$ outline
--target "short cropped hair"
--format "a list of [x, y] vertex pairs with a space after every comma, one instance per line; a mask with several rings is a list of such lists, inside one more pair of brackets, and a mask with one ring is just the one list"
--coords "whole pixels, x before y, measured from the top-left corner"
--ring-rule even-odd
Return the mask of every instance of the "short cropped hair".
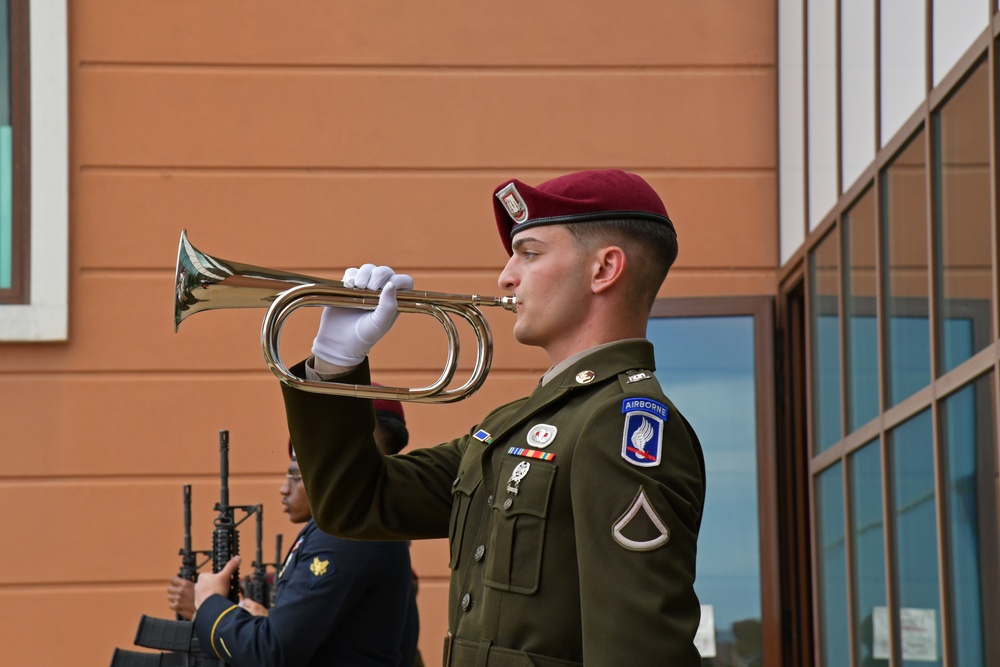
[[384, 453], [388, 455], [392, 455], [398, 453], [407, 446], [409, 439], [409, 433], [405, 422], [396, 415], [391, 413], [380, 411], [376, 411], [377, 423], [382, 426], [389, 440], [384, 443]]
[[589, 250], [608, 245], [616, 245], [622, 248], [632, 269], [627, 279], [626, 293], [637, 307], [642, 307], [647, 314], [651, 310], [659, 289], [676, 259], [678, 252], [676, 232], [669, 224], [643, 219], [608, 219], [568, 224], [564, 225], [572, 234], [579, 247]]

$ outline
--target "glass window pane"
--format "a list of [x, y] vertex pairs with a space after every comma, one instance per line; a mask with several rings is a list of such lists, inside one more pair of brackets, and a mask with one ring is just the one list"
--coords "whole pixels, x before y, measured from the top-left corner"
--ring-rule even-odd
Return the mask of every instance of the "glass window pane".
[[847, 190], [875, 158], [875, 15], [870, 0], [841, 0], [841, 112], [843, 152], [842, 159], [842, 174], [843, 190]]
[[873, 625], [877, 609], [885, 609], [887, 602], [887, 591], [882, 491], [882, 470], [878, 440], [869, 443], [852, 455], [850, 460], [851, 507], [853, 564], [854, 618], [856, 623], [855, 646], [856, 664], [871, 667], [888, 664], [888, 643], [884, 642], [876, 647]]
[[935, 501], [933, 437], [931, 414], [926, 410], [889, 432], [888, 439], [892, 459], [893, 509], [895, 536], [895, 563], [898, 595], [895, 616], [900, 628], [904, 667], [927, 667], [941, 664], [941, 614], [939, 590]]
[[880, 22], [881, 38], [880, 61], [881, 142], [883, 146], [891, 139], [924, 100], [926, 93], [926, 57], [926, 19], [923, 1], [916, 5], [912, 0], [880, 0]]
[[815, 228], [833, 207], [839, 195], [837, 188], [837, 86], [836, 33], [837, 17], [835, 0], [813, 0], [808, 4], [807, 21], [807, 32], [808, 157], [808, 198], [810, 229]]
[[991, 202], [989, 88], [988, 67], [982, 62], [935, 116], [934, 182], [936, 190], [935, 231], [937, 242], [935, 273], [940, 301], [937, 316], [939, 374], [951, 370], [985, 347], [993, 338], [991, 310]]
[[847, 588], [844, 507], [842, 464], [838, 462], [818, 475], [816, 479], [816, 493], [817, 515], [816, 520], [819, 578], [818, 604], [820, 619], [821, 667], [841, 667], [849, 664]]
[[952, 663], [967, 667], [985, 666], [984, 650], [982, 593], [984, 582], [983, 570], [996, 555], [996, 545], [983, 543], [979, 523], [993, 519], [981, 517], [982, 513], [990, 513], [994, 506], [992, 471], [996, 470], [993, 449], [995, 439], [993, 415], [993, 377], [987, 375], [950, 396], [943, 404], [941, 414], [942, 439], [947, 465], [947, 531], [949, 543], [950, 601], [952, 642], [957, 660]]
[[933, 18], [933, 80], [935, 87], [969, 48], [979, 34], [988, 27], [990, 12], [983, 0], [949, 0], [945, 2], [932, 2]]
[[[753, 316], [720, 317], [682, 317], [654, 318], [649, 321], [647, 335], [656, 346], [656, 375], [668, 396], [693, 426], [703, 444], [707, 476], [713, 492], [707, 495], [699, 538], [696, 591], [703, 605], [711, 605], [714, 616], [715, 653], [712, 664], [716, 667], [740, 667], [761, 655], [761, 600], [757, 474], [757, 435], [754, 336]], [[733, 544], [740, 544], [740, 558], [733, 558]], [[672, 354], [670, 350], [684, 349], [684, 355]]]
[[895, 405], [930, 382], [930, 349], [927, 223], [927, 190], [924, 133], [921, 129], [882, 174], [882, 196], [884, 291], [887, 322], [886, 378], [888, 406]]
[[849, 431], [853, 431], [876, 417], [879, 411], [878, 380], [878, 351], [877, 306], [876, 243], [877, 239], [876, 204], [873, 189], [868, 189], [844, 216], [845, 275], [844, 281], [847, 334], [846, 355], [847, 411]]
[[810, 252], [811, 359], [812, 377], [814, 452], [823, 451], [841, 439], [840, 357], [838, 295], [838, 245], [836, 235], [831, 233]]

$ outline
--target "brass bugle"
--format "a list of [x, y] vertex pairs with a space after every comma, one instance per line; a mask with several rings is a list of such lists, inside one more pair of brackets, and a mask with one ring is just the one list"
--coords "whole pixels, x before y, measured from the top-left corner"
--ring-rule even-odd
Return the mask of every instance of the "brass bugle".
[[[425, 387], [413, 388], [364, 385], [306, 380], [293, 375], [280, 359], [278, 345], [281, 328], [289, 315], [302, 306], [334, 306], [372, 310], [378, 303], [379, 291], [347, 287], [342, 282], [260, 267], [221, 259], [201, 252], [190, 243], [185, 230], [181, 232], [175, 278], [174, 315], [175, 333], [184, 319], [201, 311], [231, 308], [268, 308], [261, 329], [262, 352], [269, 368], [282, 383], [310, 392], [366, 398], [433, 403], [450, 403], [466, 398], [481, 387], [491, 367], [493, 346], [491, 329], [480, 308], [499, 307], [512, 312], [516, 310], [516, 298], [400, 290], [397, 297], [400, 312], [425, 314], [435, 318], [445, 330], [448, 346], [446, 365], [437, 381]], [[460, 387], [449, 389], [457, 369], [459, 354], [459, 338], [452, 316], [460, 317], [471, 325], [477, 340], [477, 356], [471, 375]]]

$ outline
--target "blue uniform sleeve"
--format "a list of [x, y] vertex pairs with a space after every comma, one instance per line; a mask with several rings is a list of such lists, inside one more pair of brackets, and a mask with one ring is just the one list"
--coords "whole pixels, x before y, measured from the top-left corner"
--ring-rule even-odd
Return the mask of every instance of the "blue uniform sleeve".
[[266, 617], [255, 617], [221, 596], [213, 596], [203, 603], [195, 618], [195, 630], [206, 654], [216, 656], [228, 664], [243, 667], [269, 666], [276, 667], [301, 665], [307, 663], [334, 632], [344, 616], [364, 594], [369, 584], [363, 563], [359, 563], [359, 552], [349, 548], [348, 543], [315, 531], [300, 547], [296, 555], [293, 571], [283, 573], [288, 579], [277, 602]]

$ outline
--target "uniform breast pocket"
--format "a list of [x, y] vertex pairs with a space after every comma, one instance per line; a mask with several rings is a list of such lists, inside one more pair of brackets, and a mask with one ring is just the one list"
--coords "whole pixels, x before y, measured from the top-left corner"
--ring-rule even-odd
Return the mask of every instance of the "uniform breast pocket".
[[[484, 579], [485, 584], [496, 589], [531, 595], [538, 589], [544, 544], [545, 530], [556, 467], [552, 464], [509, 457], [503, 460], [500, 468], [492, 506], [491, 531], [486, 557]], [[526, 464], [527, 469], [517, 482], [516, 466]]]
[[449, 531], [450, 545], [450, 558], [449, 567], [454, 570], [458, 568], [462, 544], [466, 529], [472, 496], [481, 481], [481, 476], [469, 473], [463, 475], [455, 481], [452, 490], [453, 500]]

